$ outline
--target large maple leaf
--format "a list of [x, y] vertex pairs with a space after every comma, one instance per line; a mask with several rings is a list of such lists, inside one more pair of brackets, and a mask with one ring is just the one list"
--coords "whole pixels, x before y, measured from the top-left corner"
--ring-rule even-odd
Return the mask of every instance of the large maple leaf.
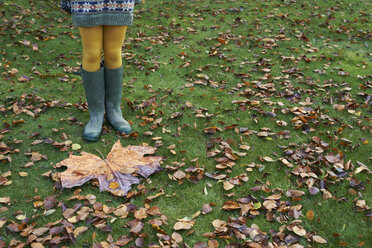
[[103, 159], [95, 155], [85, 152], [81, 152], [81, 156], [70, 155], [70, 157], [56, 164], [55, 168], [64, 166], [68, 169], [60, 173], [56, 173], [54, 176], [56, 179], [61, 181], [62, 188], [70, 188], [83, 185], [86, 182], [94, 178], [98, 179], [100, 187], [100, 191], [108, 191], [119, 196], [125, 196], [130, 189], [132, 184], [137, 184], [141, 181], [134, 175], [138, 174], [146, 178], [153, 173], [161, 170], [160, 163], [162, 156], [143, 156], [147, 154], [155, 154], [155, 148], [147, 146], [132, 146], [122, 147], [119, 139], [113, 146], [106, 159]]

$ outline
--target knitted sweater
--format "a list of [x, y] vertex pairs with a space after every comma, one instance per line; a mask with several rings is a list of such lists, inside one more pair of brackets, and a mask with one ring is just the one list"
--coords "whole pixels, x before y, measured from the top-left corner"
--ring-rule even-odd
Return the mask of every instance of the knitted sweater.
[[127, 26], [132, 24], [133, 20], [133, 11], [135, 4], [141, 3], [141, 0], [71, 0], [71, 5], [72, 23], [77, 26], [82, 27], [90, 27], [102, 25], [118, 25], [122, 26], [125, 25]]

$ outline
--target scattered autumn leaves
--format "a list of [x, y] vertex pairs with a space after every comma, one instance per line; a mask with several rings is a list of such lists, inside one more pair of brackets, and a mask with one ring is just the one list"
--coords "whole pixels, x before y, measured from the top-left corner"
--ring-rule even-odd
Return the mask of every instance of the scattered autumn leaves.
[[[54, 151], [69, 152], [71, 156], [53, 167], [68, 166], [65, 172], [48, 171], [42, 175], [62, 182], [56, 185], [54, 195], [43, 198], [36, 195], [29, 201], [36, 214], [29, 216], [22, 210], [13, 211], [13, 218], [0, 217], [0, 230], [6, 230], [13, 238], [8, 245], [13, 248], [28, 245], [32, 247], [57, 246], [76, 242], [78, 238], [91, 231], [93, 247], [124, 247], [128, 245], [140, 247], [157, 238], [158, 244], [151, 243], [148, 247], [167, 247], [189, 246], [188, 237], [192, 235], [204, 216], [219, 211], [227, 213], [230, 217], [213, 219], [209, 224], [211, 231], [201, 234], [209, 241], [197, 241], [193, 247], [219, 247], [223, 239], [229, 243], [226, 247], [305, 247], [300, 244], [328, 244], [329, 236], [320, 235], [306, 227], [306, 222], [316, 220], [317, 213], [301, 203], [304, 197], [320, 197], [325, 201], [349, 201], [349, 197], [340, 195], [330, 188], [346, 184], [355, 210], [368, 219], [372, 219], [372, 212], [362, 194], [371, 182], [369, 178], [362, 180], [359, 176], [371, 174], [370, 166], [362, 162], [371, 160], [364, 157], [351, 161], [348, 156], [360, 147], [369, 145], [368, 137], [344, 138], [344, 134], [357, 130], [370, 135], [371, 84], [369, 75], [356, 75], [348, 68], [335, 67], [333, 62], [342, 56], [341, 52], [323, 53], [307, 28], [315, 18], [321, 20], [317, 28], [325, 32], [314, 37], [319, 40], [328, 33], [357, 42], [368, 34], [352, 26], [366, 18], [361, 10], [360, 17], [350, 21], [346, 19], [339, 25], [333, 22], [340, 6], [323, 9], [317, 5], [310, 17], [301, 19], [282, 10], [297, 5], [296, 1], [284, 1], [263, 18], [247, 19], [247, 13], [266, 13], [264, 9], [243, 4], [233, 7], [215, 3], [217, 7], [200, 6], [197, 0], [189, 6], [182, 2], [175, 4], [174, 8], [181, 10], [179, 16], [172, 18], [164, 10], [158, 13], [160, 19], [169, 19], [168, 26], [158, 24], [149, 29], [160, 33], [138, 31], [135, 37], [128, 37], [124, 55], [126, 63], [147, 75], [160, 71], [167, 63], [154, 54], [161, 47], [182, 45], [182, 50], [169, 57], [169, 64], [177, 65], [183, 91], [192, 94], [200, 89], [213, 91], [212, 103], [229, 105], [228, 109], [213, 110], [210, 105], [202, 107], [198, 99], [183, 101], [182, 94], [173, 89], [155, 90], [152, 85], [144, 85], [143, 89], [152, 96], [134, 101], [126, 99], [128, 106], [134, 114], [141, 133], [134, 132], [129, 138], [143, 138], [171, 158], [188, 157], [188, 151], [177, 141], [167, 144], [164, 137], [169, 135], [181, 141], [185, 132], [191, 129], [205, 140], [205, 152], [201, 151], [199, 158], [182, 159], [163, 165], [170, 181], [180, 185], [190, 183], [206, 183], [202, 193], [206, 196], [217, 188], [223, 192], [223, 203], [201, 202], [199, 210], [192, 214], [171, 219], [165, 214], [167, 209], [160, 209], [155, 201], [169, 196], [164, 189], [149, 190], [143, 183], [134, 190], [129, 190], [132, 183], [139, 184], [138, 173], [145, 177], [159, 169], [159, 157], [133, 155], [131, 151], [141, 147], [122, 148], [118, 142], [106, 159], [81, 151], [81, 145], [73, 143], [71, 134], [65, 128], [53, 128], [54, 139], [45, 136], [40, 130], [28, 134], [32, 141], [29, 150], [17, 149], [25, 141], [17, 139], [14, 131], [33, 122], [50, 111], [87, 110], [86, 103], [67, 103], [61, 100], [47, 100], [33, 93], [25, 93], [15, 96], [7, 96], [0, 104], [0, 114], [8, 117], [0, 131], [0, 161], [6, 165], [13, 164], [13, 158], [23, 155], [26, 159], [17, 176], [26, 179], [31, 173], [27, 168], [36, 168], [35, 164], [50, 161], [41, 146], [46, 145]], [[22, 18], [31, 15], [31, 11], [15, 3], [8, 3], [20, 12], [12, 17], [2, 14], [1, 30], [27, 30], [23, 32], [9, 32], [14, 46], [38, 55], [44, 49], [43, 42], [57, 38], [50, 30], [40, 26], [35, 29], [24, 25]], [[3, 80], [10, 83], [12, 93], [16, 84], [33, 86], [36, 81], [46, 79], [71, 84], [78, 80], [66, 74], [78, 71], [79, 67], [71, 67], [64, 63], [69, 58], [63, 54], [58, 55], [64, 74], [41, 73], [36, 66], [26, 73], [12, 61], [13, 55], [4, 51], [1, 63]], [[90, 180], [92, 184], [123, 198], [123, 203], [115, 207], [108, 203], [99, 203], [95, 195], [83, 195], [78, 188], [69, 199], [59, 199], [60, 188], [76, 187]], [[270, 175], [268, 166], [276, 166], [291, 182], [289, 189], [277, 188], [274, 181], [262, 180]], [[263, 142], [274, 142], [282, 152], [266, 151], [254, 158], [250, 156], [257, 147], [251, 140], [257, 139]], [[10, 187], [14, 182], [14, 171], [7, 169], [0, 174], [0, 187]], [[8, 196], [0, 195], [0, 213], [6, 213], [16, 200]], [[198, 41], [198, 47], [189, 47], [188, 42], [209, 28], [215, 33]], [[197, 26], [209, 16], [223, 19], [224, 25], [228, 25], [228, 31], [218, 22], [205, 27]], [[229, 113], [242, 114], [253, 122], [247, 126], [237, 119], [236, 124], [231, 124]], [[279, 223], [280, 227], [268, 230], [253, 223], [259, 216], [269, 223]], [[83, 125], [78, 118], [71, 116], [58, 120], [65, 125]], [[59, 218], [42, 226], [37, 223], [38, 218], [45, 218], [56, 213]], [[233, 49], [247, 50], [254, 55], [242, 58], [232, 53]], [[136, 206], [128, 201], [137, 196], [145, 196], [143, 205]], [[115, 235], [112, 226], [119, 222], [125, 233], [120, 236]], [[283, 22], [278, 28], [265, 26], [264, 20]], [[134, 156], [146, 167], [128, 166]], [[138, 16], [149, 14], [153, 15], [154, 9], [138, 9]], [[62, 34], [73, 39], [78, 38], [67, 28]], [[209, 168], [198, 162], [205, 157], [213, 166]], [[331, 48], [332, 40], [324, 39], [321, 46]], [[136, 47], [143, 47], [148, 57], [135, 52]], [[29, 62], [34, 58], [23, 54], [18, 60]], [[134, 88], [135, 77], [124, 84], [128, 88]], [[226, 103], [221, 94], [233, 96], [233, 101]], [[40, 9], [37, 16], [47, 20], [47, 13]], [[292, 142], [299, 133], [305, 137], [301, 142]], [[97, 240], [97, 232], [106, 234], [106, 240]], [[252, 178], [252, 172], [261, 173], [262, 179]], [[277, 50], [286, 46], [290, 54]], [[358, 67], [367, 68], [367, 63], [361, 62]], [[193, 118], [191, 122], [183, 122], [188, 116]], [[0, 247], [7, 246], [0, 237]], [[59, 18], [57, 23], [68, 23]], [[197, 61], [207, 61], [200, 66]], [[193, 13], [184, 13], [185, 8]], [[249, 184], [255, 184], [250, 188], [245, 188]], [[348, 245], [345, 241], [337, 245]], [[366, 245], [363, 240], [358, 246]], [[152, 232], [145, 231], [148, 226]]]
[[[57, 211], [62, 211], [62, 218], [54, 222], [47, 223], [44, 227], [37, 227], [33, 219], [38, 218], [39, 215], [34, 215], [31, 219], [20, 213], [16, 217], [19, 223], [13, 221], [6, 227], [11, 231], [27, 238], [26, 244], [15, 240], [9, 245], [23, 245], [28, 244], [32, 247], [43, 247], [46, 245], [55, 246], [67, 241], [72, 242], [74, 245], [77, 237], [92, 228], [108, 233], [107, 241], [94, 243], [94, 247], [105, 247], [106, 245], [114, 245], [122, 247], [134, 240], [136, 244], [143, 243], [143, 239], [147, 235], [141, 232], [144, 226], [143, 220], [150, 216], [155, 218], [149, 220], [149, 224], [158, 227], [167, 222], [167, 217], [161, 213], [158, 207], [145, 204], [145, 207], [139, 209], [134, 205], [129, 203], [125, 203], [115, 207], [108, 206], [97, 201], [95, 195], [80, 195], [81, 189], [74, 190], [74, 194], [63, 202], [58, 202], [55, 196], [46, 197], [43, 201], [36, 201], [33, 203], [35, 208], [45, 209], [40, 216], [47, 216], [52, 214]], [[127, 235], [123, 235], [115, 240], [111, 235], [112, 229], [110, 225], [119, 219], [129, 218], [129, 216], [135, 217], [125, 225], [131, 228]], [[0, 219], [0, 224], [4, 225], [7, 221], [4, 219]], [[97, 233], [93, 232], [93, 241], [95, 241]], [[72, 201], [78, 202], [72, 206]]]

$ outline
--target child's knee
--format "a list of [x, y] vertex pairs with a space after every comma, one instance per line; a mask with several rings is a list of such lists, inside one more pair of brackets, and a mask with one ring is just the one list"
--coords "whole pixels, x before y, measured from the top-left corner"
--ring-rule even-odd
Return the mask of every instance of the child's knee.
[[115, 69], [121, 66], [122, 65], [122, 61], [121, 54], [120, 52], [112, 53], [109, 52], [109, 53], [106, 52], [104, 53], [105, 67], [112, 69]]
[[101, 54], [97, 52], [93, 52], [86, 51], [83, 55], [83, 69], [89, 71], [97, 71], [100, 67]]
[[85, 51], [83, 55], [85, 61], [89, 63], [100, 63], [101, 55], [101, 53], [96, 51]]

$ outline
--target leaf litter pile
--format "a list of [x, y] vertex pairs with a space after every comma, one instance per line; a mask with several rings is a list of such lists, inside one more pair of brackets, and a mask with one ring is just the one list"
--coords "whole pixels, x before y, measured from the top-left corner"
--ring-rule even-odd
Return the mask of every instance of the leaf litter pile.
[[[136, 23], [129, 31], [123, 49], [126, 70], [124, 103], [126, 116], [133, 124], [135, 132], [120, 136], [104, 125], [102, 140], [94, 144], [82, 141], [81, 131], [87, 119], [87, 108], [79, 78], [73, 75], [79, 70], [81, 55], [78, 31], [71, 24], [69, 16], [60, 12], [55, 1], [47, 2], [48, 11], [36, 1], [1, 2], [1, 37], [5, 39], [1, 52], [1, 86], [0, 114], [3, 120], [0, 135], [0, 247], [295, 247], [368, 247], [372, 242], [370, 228], [372, 219], [371, 168], [371, 80], [370, 69], [371, 53], [367, 51], [371, 44], [369, 3], [349, 1], [326, 3], [319, 1], [197, 1], [148, 1], [136, 9]], [[72, 96], [71, 91], [80, 93]]]

